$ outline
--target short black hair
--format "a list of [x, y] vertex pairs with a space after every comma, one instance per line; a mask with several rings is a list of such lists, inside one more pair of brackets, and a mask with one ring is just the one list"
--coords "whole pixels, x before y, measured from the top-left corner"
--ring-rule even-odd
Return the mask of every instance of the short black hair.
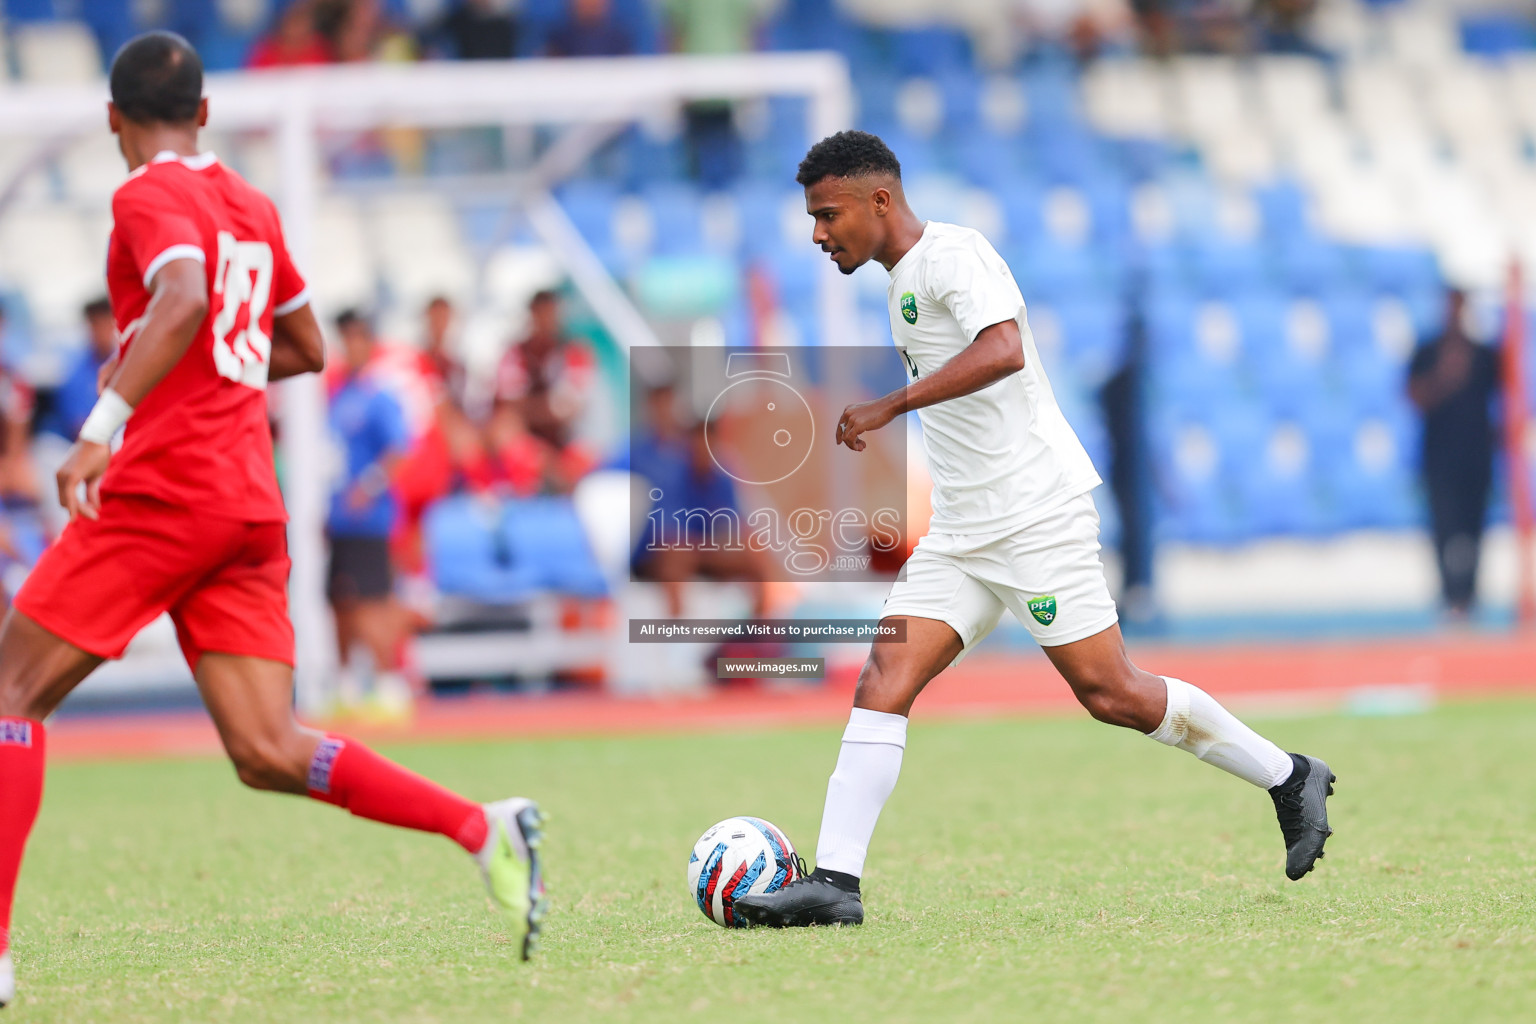
[[545, 289], [537, 290], [531, 297], [529, 301], [529, 309], [543, 304], [557, 302], [560, 298], [560, 294], [556, 289]]
[[799, 165], [796, 181], [804, 187], [809, 187], [828, 177], [844, 178], [886, 173], [900, 181], [901, 173], [899, 161], [886, 144], [877, 135], [855, 130], [846, 130], [831, 135], [814, 144]]
[[334, 323], [338, 331], [344, 331], [353, 326], [359, 326], [371, 331], [372, 326], [371, 319], [365, 311], [355, 307], [342, 310], [336, 315]]
[[110, 316], [112, 311], [109, 299], [103, 295], [86, 302], [81, 309], [83, 317], [89, 319], [101, 316]]
[[202, 98], [203, 66], [198, 54], [184, 37], [169, 31], [152, 31], [137, 36], [123, 45], [114, 57], [109, 75], [112, 102], [125, 118], [140, 124], [162, 123], [179, 124], [195, 119]]

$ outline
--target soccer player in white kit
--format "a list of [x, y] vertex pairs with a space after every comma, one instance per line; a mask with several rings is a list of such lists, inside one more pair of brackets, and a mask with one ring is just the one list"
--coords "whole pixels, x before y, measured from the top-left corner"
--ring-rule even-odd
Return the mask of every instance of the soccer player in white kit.
[[875, 823], [899, 776], [910, 706], [926, 684], [986, 636], [1008, 610], [1026, 626], [1094, 719], [1143, 732], [1270, 792], [1287, 848], [1286, 874], [1295, 881], [1311, 870], [1330, 834], [1325, 804], [1335, 778], [1322, 759], [1287, 753], [1246, 726], [1206, 693], [1185, 681], [1141, 671], [1127, 657], [1099, 557], [1099, 519], [1089, 492], [1102, 482], [1054, 398], [1034, 345], [1020, 292], [1005, 262], [977, 230], [918, 219], [905, 201], [897, 159], [879, 137], [845, 130], [812, 146], [797, 175], [814, 221], [813, 241], [848, 275], [873, 258], [890, 272], [888, 303], [894, 340], [909, 375], [907, 386], [876, 400], [847, 407], [835, 439], [856, 452], [865, 448], [861, 435], [917, 410], [934, 487], [932, 521], [884, 604], [882, 620], [905, 619], [906, 642], [875, 644], [862, 671], [835, 770], [829, 782], [813, 873], [775, 893], [739, 898], [736, 912], [750, 923], [780, 927], [863, 922], [859, 883]]

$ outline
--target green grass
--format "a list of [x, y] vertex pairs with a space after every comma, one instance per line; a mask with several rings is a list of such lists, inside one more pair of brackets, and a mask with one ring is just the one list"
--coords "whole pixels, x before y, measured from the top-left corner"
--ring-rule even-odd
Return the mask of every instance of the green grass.
[[688, 849], [704, 827], [735, 812], [767, 815], [812, 853], [825, 780], [835, 756], [837, 730], [396, 748], [400, 760], [480, 799], [528, 791], [554, 813], [547, 850], [555, 909], [540, 960], [525, 968], [485, 901], [470, 862], [447, 841], [358, 821], [314, 802], [242, 791], [222, 761], [55, 766], [24, 868], [14, 931], [22, 1000], [8, 1018], [45, 1021], [552, 1021], [616, 1020], [837, 1021], [1483, 1021], [1536, 1019], [1536, 767], [1536, 702], [1492, 702], [1391, 719], [1306, 718], [1262, 723], [1279, 743], [1327, 756], [1342, 781], [1331, 807], [1337, 834], [1319, 871], [1299, 884], [1283, 880], [1281, 843], [1267, 796], [1178, 752], [1080, 719], [914, 725], [901, 784], [880, 825], [864, 888], [870, 917], [863, 929], [727, 933], [700, 916], [684, 885]]

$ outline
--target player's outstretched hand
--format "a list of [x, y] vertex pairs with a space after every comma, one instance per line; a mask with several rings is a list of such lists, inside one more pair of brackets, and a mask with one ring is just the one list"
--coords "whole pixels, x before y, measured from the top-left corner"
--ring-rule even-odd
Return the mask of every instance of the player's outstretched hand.
[[855, 451], [863, 451], [867, 446], [860, 436], [863, 432], [877, 430], [885, 426], [894, 418], [898, 411], [889, 395], [869, 402], [859, 403], [846, 407], [838, 423], [836, 441]]
[[[100, 483], [109, 463], [110, 450], [107, 445], [77, 439], [56, 475], [59, 501], [68, 513], [71, 520], [81, 516], [94, 520], [98, 518], [100, 507]], [[85, 484], [85, 494], [83, 500], [80, 494], [80, 484]]]

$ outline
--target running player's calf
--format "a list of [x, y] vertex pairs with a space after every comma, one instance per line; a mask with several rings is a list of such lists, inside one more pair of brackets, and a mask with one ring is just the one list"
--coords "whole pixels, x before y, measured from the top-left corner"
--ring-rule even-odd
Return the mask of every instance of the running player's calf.
[[1179, 679], [1154, 675], [1137, 668], [1127, 657], [1117, 625], [1076, 643], [1044, 649], [1083, 705], [1096, 720], [1141, 731], [1157, 741], [1190, 752], [1203, 761], [1269, 791], [1287, 848], [1286, 876], [1295, 881], [1311, 871], [1331, 833], [1325, 804], [1336, 778], [1321, 759], [1286, 752], [1245, 725], [1203, 690]]
[[444, 835], [475, 858], [494, 903], [509, 913], [524, 960], [533, 952], [546, 907], [539, 858], [543, 821], [536, 803], [521, 798], [481, 806], [389, 760], [352, 738], [303, 728], [291, 715], [291, 670], [285, 663], [209, 652], [200, 657], [195, 679], [241, 781], [252, 788], [300, 794], [347, 809], [354, 815], [387, 824]]

